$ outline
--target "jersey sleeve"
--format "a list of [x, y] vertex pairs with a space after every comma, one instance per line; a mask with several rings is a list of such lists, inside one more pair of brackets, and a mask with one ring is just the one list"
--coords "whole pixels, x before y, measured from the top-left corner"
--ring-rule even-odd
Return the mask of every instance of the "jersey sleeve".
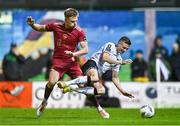
[[79, 33], [79, 42], [84, 41], [86, 41], [86, 38], [85, 33], [82, 29]]
[[50, 23], [45, 26], [46, 28], [46, 30], [51, 31], [53, 31], [55, 26], [55, 23]]

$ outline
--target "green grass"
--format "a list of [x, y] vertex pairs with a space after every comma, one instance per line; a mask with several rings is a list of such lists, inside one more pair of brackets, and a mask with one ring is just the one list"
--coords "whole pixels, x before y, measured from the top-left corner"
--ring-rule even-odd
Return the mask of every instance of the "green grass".
[[128, 65], [122, 65], [120, 70], [119, 73], [119, 77], [121, 81], [129, 81], [127, 82], [131, 81], [131, 68], [130, 67], [132, 66]]
[[41, 73], [29, 79], [28, 81], [32, 81], [30, 82], [35, 81], [45, 81], [45, 75], [46, 77], [45, 73]]
[[109, 108], [105, 109], [110, 113], [111, 116], [110, 119], [102, 119], [96, 111], [96, 109], [87, 108], [79, 109], [47, 109], [42, 117], [38, 118], [35, 115], [36, 110], [34, 109], [26, 109], [4, 108], [0, 108], [0, 125], [87, 125], [95, 125], [106, 125], [104, 126], [113, 125], [180, 125], [180, 109], [156, 109], [156, 114], [153, 118], [147, 119], [141, 117], [138, 110], [136, 109], [127, 109], [113, 108]]

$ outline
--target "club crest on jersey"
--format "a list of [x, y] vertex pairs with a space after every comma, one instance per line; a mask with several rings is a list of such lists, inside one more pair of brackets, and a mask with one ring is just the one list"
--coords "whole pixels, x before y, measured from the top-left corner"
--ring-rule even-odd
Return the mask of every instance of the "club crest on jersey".
[[108, 44], [108, 45], [105, 50], [109, 52], [111, 52], [111, 44]]
[[67, 37], [67, 34], [63, 34], [63, 39], [67, 39], [68, 35]]

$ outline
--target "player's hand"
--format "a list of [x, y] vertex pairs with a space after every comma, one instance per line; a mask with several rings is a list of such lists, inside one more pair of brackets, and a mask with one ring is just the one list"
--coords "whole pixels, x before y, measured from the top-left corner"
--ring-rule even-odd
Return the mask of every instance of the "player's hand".
[[125, 91], [121, 93], [123, 94], [123, 95], [128, 97], [131, 98], [135, 98], [133, 97], [135, 96], [130, 93]]
[[117, 64], [121, 64], [119, 65], [123, 64], [122, 60], [119, 60], [118, 59]]
[[30, 16], [28, 16], [26, 20], [26, 21], [31, 27], [35, 22], [35, 20]]
[[64, 51], [66, 55], [67, 55], [71, 57], [75, 56], [73, 54], [73, 52], [69, 51], [65, 50], [67, 51]]
[[127, 59], [122, 62], [125, 64], [131, 64], [133, 61], [131, 59]]

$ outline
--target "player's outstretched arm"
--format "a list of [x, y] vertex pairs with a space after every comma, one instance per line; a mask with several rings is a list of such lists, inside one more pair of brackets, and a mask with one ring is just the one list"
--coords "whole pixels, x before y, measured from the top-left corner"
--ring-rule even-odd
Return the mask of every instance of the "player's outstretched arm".
[[110, 64], [122, 64], [122, 61], [113, 59], [111, 58], [109, 53], [105, 52], [103, 54], [103, 61], [108, 62]]
[[131, 59], [127, 59], [122, 61], [122, 65], [129, 64], [131, 64], [133, 61]]
[[117, 72], [113, 71], [112, 76], [112, 80], [114, 84], [121, 93], [125, 96], [129, 97], [130, 98], [134, 98], [134, 96], [130, 93], [124, 90], [120, 84], [120, 83], [119, 79], [118, 74]]
[[34, 19], [30, 16], [28, 16], [26, 20], [27, 24], [33, 28], [34, 30], [42, 32], [45, 31], [47, 31], [45, 25], [36, 24]]

